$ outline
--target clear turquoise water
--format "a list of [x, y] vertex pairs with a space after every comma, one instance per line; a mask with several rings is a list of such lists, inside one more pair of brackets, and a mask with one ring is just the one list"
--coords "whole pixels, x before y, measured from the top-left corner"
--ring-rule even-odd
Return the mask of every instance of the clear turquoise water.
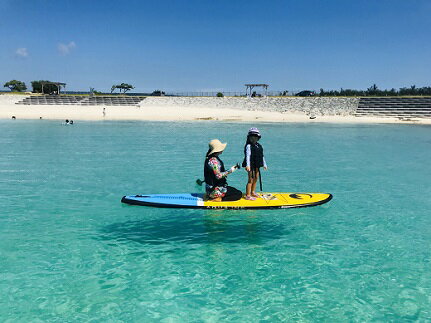
[[[182, 192], [198, 191], [195, 180], [201, 176], [202, 160], [208, 140], [218, 137], [229, 144], [222, 158], [229, 165], [241, 160], [244, 135], [250, 125], [217, 123], [79, 122], [73, 126], [61, 126], [58, 122], [6, 120], [0, 122], [0, 321], [166, 321], [304, 321], [431, 321], [431, 127], [422, 126], [390, 125], [260, 124], [269, 170], [263, 174], [265, 191], [318, 191], [334, 193], [334, 200], [323, 206], [300, 209], [251, 211], [158, 209], [124, 205], [119, 202], [124, 194]], [[247, 180], [242, 170], [229, 176], [230, 184], [242, 188]]]

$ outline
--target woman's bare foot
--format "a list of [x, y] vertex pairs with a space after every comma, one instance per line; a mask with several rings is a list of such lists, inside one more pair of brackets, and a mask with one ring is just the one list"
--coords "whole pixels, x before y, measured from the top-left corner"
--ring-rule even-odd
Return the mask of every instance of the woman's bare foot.
[[256, 200], [256, 198], [252, 196], [246, 195], [245, 199], [248, 200], [253, 200], [251, 201]]
[[255, 192], [252, 192], [251, 195], [252, 196], [257, 198], [261, 197]]
[[208, 201], [215, 202], [222, 202], [222, 198], [220, 197], [216, 197], [218, 198], [211, 199]]

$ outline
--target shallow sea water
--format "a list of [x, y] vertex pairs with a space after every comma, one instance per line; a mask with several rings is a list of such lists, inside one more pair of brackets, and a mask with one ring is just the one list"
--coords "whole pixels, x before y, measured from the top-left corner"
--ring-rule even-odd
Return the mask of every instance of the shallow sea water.
[[[249, 124], [202, 122], [78, 122], [71, 127], [52, 121], [2, 120], [0, 128], [0, 321], [139, 321], [143, 322], [290, 321], [431, 321], [431, 127], [403, 125], [267, 124], [259, 124], [269, 170], [263, 173], [264, 191], [331, 192], [335, 198], [328, 204], [311, 208], [253, 211], [162, 209], [124, 205], [119, 201], [125, 194], [190, 192], [203, 190], [194, 183], [202, 174], [203, 157], [209, 140], [217, 137], [229, 143], [222, 159], [229, 166], [242, 160], [242, 149]], [[229, 184], [244, 189], [246, 173], [242, 170], [229, 176]]]

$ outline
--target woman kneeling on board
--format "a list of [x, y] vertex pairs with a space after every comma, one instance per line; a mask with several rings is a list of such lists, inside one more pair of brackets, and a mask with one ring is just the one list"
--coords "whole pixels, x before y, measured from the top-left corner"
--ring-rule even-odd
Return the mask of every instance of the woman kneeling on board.
[[232, 187], [227, 185], [226, 177], [238, 169], [239, 165], [232, 166], [229, 170], [225, 171], [224, 164], [219, 157], [226, 147], [227, 143], [222, 143], [217, 139], [209, 141], [209, 149], [206, 155], [204, 166], [204, 172], [206, 187], [206, 191], [208, 199], [215, 202], [228, 201], [235, 201], [241, 199], [242, 196], [242, 192]]

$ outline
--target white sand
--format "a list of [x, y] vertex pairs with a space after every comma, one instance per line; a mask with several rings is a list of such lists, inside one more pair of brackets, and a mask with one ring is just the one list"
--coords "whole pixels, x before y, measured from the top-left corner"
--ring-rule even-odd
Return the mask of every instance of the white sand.
[[[10, 119], [14, 116], [18, 119], [35, 119], [62, 120], [68, 119], [77, 120], [137, 120], [170, 121], [212, 120], [242, 122], [313, 122], [348, 123], [406, 123], [431, 124], [431, 119], [425, 119], [417, 118], [409, 120], [400, 120], [396, 118], [363, 117], [345, 116], [319, 116], [311, 120], [307, 115], [264, 111], [251, 111], [243, 109], [213, 108], [174, 106], [149, 106], [147, 105], [138, 107], [114, 106], [97, 106], [51, 105], [47, 106], [41, 105], [19, 105], [0, 102], [0, 119]], [[105, 108], [105, 117], [103, 114], [103, 108]]]

